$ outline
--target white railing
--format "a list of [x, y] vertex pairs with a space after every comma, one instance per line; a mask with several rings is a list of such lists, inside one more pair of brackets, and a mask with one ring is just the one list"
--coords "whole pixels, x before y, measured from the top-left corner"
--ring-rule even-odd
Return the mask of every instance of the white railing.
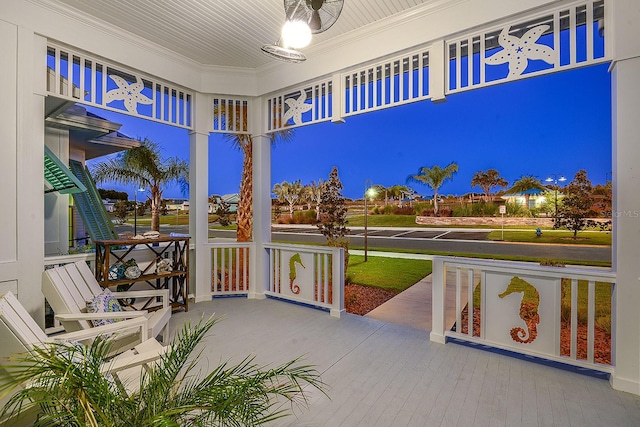
[[250, 266], [255, 264], [254, 258], [255, 248], [255, 244], [251, 242], [227, 242], [223, 243], [209, 243], [204, 245], [212, 250], [209, 259], [211, 263], [211, 291], [213, 296], [232, 295], [245, 295], [249, 293], [250, 289]]
[[284, 244], [268, 244], [264, 246], [269, 252], [270, 263], [267, 295], [324, 308], [329, 310], [332, 316], [339, 317], [344, 311], [344, 253], [342, 248]]
[[612, 306], [615, 296], [615, 273], [602, 269], [546, 267], [528, 263], [512, 262], [497, 262], [451, 257], [433, 257], [433, 303], [431, 340], [443, 343], [450, 337], [581, 367], [609, 373], [613, 371], [612, 348], [612, 331], [615, 327]]

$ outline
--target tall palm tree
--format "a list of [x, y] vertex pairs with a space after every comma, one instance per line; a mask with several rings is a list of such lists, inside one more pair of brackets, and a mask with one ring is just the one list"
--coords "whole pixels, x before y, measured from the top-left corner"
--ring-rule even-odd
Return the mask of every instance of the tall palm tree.
[[159, 232], [161, 203], [164, 186], [175, 182], [180, 186], [183, 193], [188, 192], [189, 172], [189, 165], [187, 161], [174, 157], [163, 160], [159, 145], [150, 139], [145, 138], [139, 147], [133, 148], [121, 153], [114, 158], [95, 165], [92, 170], [92, 175], [95, 181], [100, 182], [111, 181], [126, 185], [135, 185], [136, 189], [142, 187], [148, 188], [152, 214], [151, 229]]
[[507, 190], [505, 192], [506, 195], [522, 193], [524, 195], [526, 208], [529, 209], [529, 203], [530, 197], [533, 192], [538, 191], [542, 192], [547, 191], [547, 188], [543, 185], [541, 181], [535, 177], [530, 175], [525, 175], [518, 180]]
[[[234, 134], [230, 133], [224, 135], [225, 139], [238, 149], [243, 153], [243, 165], [241, 177], [239, 198], [237, 210], [237, 242], [244, 242], [251, 241], [252, 235], [252, 228], [253, 212], [252, 208], [253, 196], [253, 142], [252, 135], [247, 133], [242, 133]], [[247, 129], [247, 104], [231, 106], [225, 104], [214, 106], [214, 116], [221, 116], [225, 120], [230, 120], [229, 117], [233, 118], [235, 122], [226, 127], [232, 129]], [[270, 134], [271, 143], [275, 145], [279, 141], [285, 142], [291, 140], [293, 136], [292, 129], [284, 129]]]
[[455, 162], [451, 162], [450, 164], [443, 168], [437, 165], [430, 167], [425, 166], [418, 169], [418, 173], [414, 175], [410, 175], [407, 179], [408, 182], [413, 182], [425, 185], [427, 185], [433, 189], [434, 193], [434, 213], [437, 217], [439, 211], [438, 202], [438, 190], [447, 179], [452, 179], [453, 175], [458, 171], [458, 166]]
[[280, 201], [288, 203], [290, 216], [293, 217], [295, 205], [302, 200], [304, 189], [299, 179], [297, 181], [290, 183], [286, 181], [275, 185], [273, 189], [273, 193], [277, 196]]

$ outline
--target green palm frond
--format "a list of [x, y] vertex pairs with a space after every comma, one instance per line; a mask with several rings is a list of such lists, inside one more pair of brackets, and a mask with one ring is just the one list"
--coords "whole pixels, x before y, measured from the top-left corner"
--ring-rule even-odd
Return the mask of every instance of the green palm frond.
[[13, 365], [1, 367], [11, 374], [11, 380], [0, 385], [0, 391], [7, 391], [22, 384], [30, 384], [15, 394], [4, 409], [3, 416], [37, 407], [41, 414], [36, 426], [235, 426], [260, 425], [289, 415], [293, 406], [308, 406], [307, 395], [310, 387], [325, 393], [326, 386], [313, 366], [302, 364], [299, 358], [270, 369], [256, 365], [253, 358], [246, 358], [237, 365], [221, 364], [204, 376], [196, 368], [204, 347], [200, 344], [218, 319], [210, 318], [193, 325], [186, 323], [173, 340], [168, 351], [140, 377], [139, 391], [127, 395], [126, 384], [120, 384], [115, 377], [103, 374], [110, 346], [110, 340], [96, 340], [92, 345], [53, 344], [16, 357]]

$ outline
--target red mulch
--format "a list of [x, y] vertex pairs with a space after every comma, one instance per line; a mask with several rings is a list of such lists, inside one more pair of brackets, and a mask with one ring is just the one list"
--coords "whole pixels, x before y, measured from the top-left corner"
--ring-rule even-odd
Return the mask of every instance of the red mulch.
[[345, 284], [344, 297], [344, 303], [346, 312], [359, 315], [364, 315], [398, 294], [394, 291], [354, 284]]
[[[594, 361], [597, 363], [611, 365], [611, 335], [597, 325], [595, 325], [594, 336], [595, 345], [594, 346]], [[577, 331], [577, 360], [586, 360], [587, 356], [587, 325], [582, 324], [578, 324]], [[570, 357], [571, 337], [571, 326], [570, 322], [563, 321], [561, 328], [561, 347], [560, 352], [562, 356]], [[479, 308], [474, 308], [473, 331], [473, 336], [480, 337], [480, 312]], [[468, 308], [466, 305], [461, 314], [462, 320], [462, 334], [468, 334], [467, 319]]]

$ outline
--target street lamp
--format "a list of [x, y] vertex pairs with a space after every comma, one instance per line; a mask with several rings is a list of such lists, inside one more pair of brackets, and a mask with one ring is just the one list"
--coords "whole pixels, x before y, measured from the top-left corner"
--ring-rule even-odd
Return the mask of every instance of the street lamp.
[[134, 236], [138, 235], [137, 234], [137, 211], [138, 207], [137, 202], [137, 193], [139, 192], [143, 192], [146, 190], [143, 188], [136, 188], [134, 191]]
[[557, 174], [550, 174], [550, 176], [544, 181], [549, 182], [553, 182], [554, 184], [554, 198], [555, 212], [554, 216], [555, 220], [557, 220], [558, 210], [558, 182], [562, 182], [566, 181], [566, 179], [563, 175]]
[[370, 179], [365, 180], [364, 203], [364, 262], [366, 262], [368, 258], [367, 254], [368, 252], [367, 232], [368, 220], [368, 210], [367, 201], [368, 197], [375, 197], [376, 191]]

